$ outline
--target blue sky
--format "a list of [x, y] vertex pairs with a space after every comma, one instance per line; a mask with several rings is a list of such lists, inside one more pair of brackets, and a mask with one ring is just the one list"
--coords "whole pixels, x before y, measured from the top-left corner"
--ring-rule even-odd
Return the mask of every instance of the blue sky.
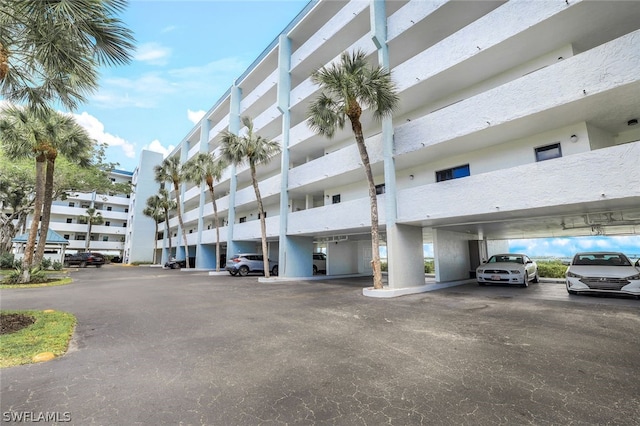
[[[166, 154], [176, 147], [204, 114], [307, 4], [309, 0], [264, 0], [248, 1], [186, 0], [178, 1], [156, 0], [131, 0], [128, 9], [120, 17], [135, 34], [137, 49], [133, 62], [126, 66], [102, 69], [101, 89], [75, 112], [77, 121], [89, 130], [92, 137], [108, 144], [108, 160], [120, 163], [119, 168], [132, 171], [137, 165], [140, 151], [146, 148]], [[520, 240], [510, 242], [511, 252], [523, 252], [533, 256], [548, 256], [567, 257], [578, 251], [597, 250], [619, 250], [631, 255], [640, 253], [640, 236], [622, 237], [564, 238]], [[426, 245], [424, 255], [433, 256], [431, 245]]]
[[144, 148], [165, 153], [177, 146], [204, 114], [307, 4], [308, 0], [217, 1], [213, 0], [186, 1], [146, 0], [130, 0], [128, 8], [120, 17], [135, 34], [138, 48], [130, 65], [102, 69], [100, 90], [90, 97], [89, 101], [75, 112], [77, 121], [86, 128], [95, 139], [108, 144], [108, 160], [119, 163], [119, 169], [132, 170], [137, 166], [140, 152]]

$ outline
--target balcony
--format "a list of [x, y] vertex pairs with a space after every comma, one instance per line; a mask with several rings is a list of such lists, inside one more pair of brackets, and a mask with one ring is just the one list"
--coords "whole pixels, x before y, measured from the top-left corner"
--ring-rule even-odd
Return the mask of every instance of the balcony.
[[398, 223], [418, 223], [425, 227], [488, 220], [506, 220], [515, 218], [592, 211], [605, 211], [636, 208], [640, 203], [640, 187], [631, 183], [640, 181], [640, 168], [636, 165], [640, 155], [640, 141], [621, 145], [481, 174], [403, 190], [398, 192]]
[[[236, 224], [233, 226], [233, 239], [238, 241], [249, 240], [261, 240], [260, 220], [254, 220], [252, 221]], [[279, 216], [266, 218], [266, 229], [267, 237], [278, 237], [280, 228], [280, 220]]]
[[[370, 205], [368, 196], [359, 199], [315, 208], [292, 213], [289, 214], [287, 235], [331, 235], [369, 232], [371, 223], [370, 214]], [[385, 222], [384, 201], [384, 195], [378, 196], [379, 224], [383, 226]]]

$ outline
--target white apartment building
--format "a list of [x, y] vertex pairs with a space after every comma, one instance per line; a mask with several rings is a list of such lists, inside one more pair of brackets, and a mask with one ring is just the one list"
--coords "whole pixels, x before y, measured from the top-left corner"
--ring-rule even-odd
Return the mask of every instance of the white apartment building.
[[[313, 71], [338, 59], [343, 51], [365, 50], [371, 62], [389, 67], [399, 90], [400, 107], [393, 117], [379, 124], [363, 113], [363, 126], [379, 194], [380, 223], [387, 249], [389, 290], [414, 289], [424, 287], [423, 244], [433, 242], [437, 283], [465, 279], [482, 258], [506, 247], [507, 239], [558, 236], [640, 234], [640, 218], [640, 10], [637, 2], [561, 0], [463, 1], [431, 0], [311, 1], [211, 108], [172, 153], [184, 162], [201, 151], [218, 157], [222, 130], [241, 134], [240, 116], [250, 115], [260, 136], [281, 142], [282, 154], [257, 170], [265, 206], [270, 258], [278, 260], [281, 278], [311, 276], [313, 252], [321, 249], [327, 253], [327, 275], [371, 274], [370, 213], [366, 181], [350, 126], [330, 140], [312, 133], [305, 121], [308, 104], [320, 93], [309, 77]], [[221, 230], [222, 253], [216, 254], [211, 200], [204, 187], [185, 182], [182, 187], [184, 229], [179, 231], [176, 217], [170, 221], [172, 244], [184, 256], [181, 233], [185, 231], [197, 268], [212, 269], [220, 255], [259, 250], [260, 228], [248, 167], [229, 167], [216, 187], [218, 211], [224, 224]], [[167, 258], [167, 240], [162, 238], [155, 247]]]
[[[110, 256], [122, 256], [124, 248], [130, 198], [127, 194], [101, 194], [93, 192], [90, 193], [71, 193], [66, 200], [56, 200], [52, 203], [50, 229], [62, 236], [70, 242], [65, 251], [70, 253], [86, 251], [88, 241], [90, 251], [97, 251]], [[132, 172], [120, 170], [113, 170], [108, 176], [113, 183], [131, 182]], [[86, 220], [87, 208], [93, 208], [103, 217], [103, 225], [92, 225], [89, 236], [89, 226]]]

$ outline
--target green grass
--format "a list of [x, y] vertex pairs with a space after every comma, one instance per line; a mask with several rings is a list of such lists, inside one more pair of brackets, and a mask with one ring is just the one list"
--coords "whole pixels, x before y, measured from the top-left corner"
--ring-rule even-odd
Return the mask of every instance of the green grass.
[[0, 313], [19, 313], [31, 316], [35, 319], [35, 323], [23, 329], [13, 333], [0, 335], [0, 368], [31, 363], [34, 356], [44, 352], [52, 352], [56, 357], [64, 354], [67, 350], [76, 322], [75, 316], [69, 313], [56, 311], [52, 312], [34, 311], [8, 311], [4, 310]]
[[2, 280], [0, 277], [0, 289], [5, 289], [26, 288], [33, 288], [46, 287], [66, 285], [71, 283], [72, 279], [69, 277], [63, 277], [57, 280], [45, 283], [31, 284], [2, 284]]

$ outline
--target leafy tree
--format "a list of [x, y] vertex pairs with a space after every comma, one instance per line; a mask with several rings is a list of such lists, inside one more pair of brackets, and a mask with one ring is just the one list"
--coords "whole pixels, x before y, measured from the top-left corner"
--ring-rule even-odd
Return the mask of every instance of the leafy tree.
[[156, 245], [158, 230], [158, 224], [166, 220], [165, 211], [163, 205], [163, 201], [161, 197], [157, 194], [150, 197], [146, 199], [146, 206], [143, 210], [143, 214], [149, 217], [154, 220], [155, 226], [155, 230], [153, 238], [153, 263], [156, 264]]
[[90, 248], [91, 234], [93, 225], [100, 225], [104, 223], [104, 219], [100, 212], [98, 212], [95, 208], [91, 207], [86, 209], [86, 214], [80, 217], [82, 221], [88, 223], [88, 230], [86, 238], [85, 247], [85, 251], [89, 252]]
[[383, 288], [379, 251], [379, 233], [377, 199], [375, 185], [360, 119], [364, 108], [372, 110], [374, 118], [379, 120], [392, 114], [400, 101], [389, 71], [379, 66], [371, 66], [366, 59], [366, 54], [359, 49], [351, 54], [344, 52], [340, 58], [340, 62], [323, 67], [312, 74], [311, 80], [320, 86], [321, 94], [309, 105], [307, 122], [312, 131], [332, 139], [337, 129], [343, 129], [347, 119], [351, 124], [365, 172], [369, 190], [371, 212], [372, 262], [375, 289]]
[[222, 158], [215, 160], [210, 154], [204, 153], [199, 153], [190, 159], [185, 165], [185, 176], [187, 180], [200, 184], [203, 180], [206, 183], [211, 197], [214, 214], [214, 220], [216, 231], [216, 255], [218, 258], [216, 261], [216, 272], [220, 271], [219, 259], [220, 257], [220, 243], [219, 220], [214, 190], [214, 183], [220, 180], [223, 172], [227, 166], [226, 161]]
[[183, 166], [180, 162], [179, 156], [167, 157], [160, 165], [155, 166], [155, 180], [159, 183], [169, 182], [173, 184], [177, 208], [176, 209], [179, 223], [182, 234], [185, 251], [186, 261], [186, 268], [190, 268], [189, 255], [189, 250], [186, 231], [184, 225], [182, 215], [182, 206], [180, 192], [180, 186], [184, 179], [184, 171]]
[[3, 214], [0, 214], [0, 254], [10, 252], [12, 247], [12, 240], [20, 230], [24, 231], [27, 219], [29, 214], [33, 208], [35, 198], [33, 198], [35, 182], [34, 168], [31, 162], [26, 160], [20, 161], [12, 161], [7, 158], [0, 149], [0, 210]]
[[98, 70], [99, 66], [126, 64], [130, 62], [134, 44], [133, 33], [116, 17], [127, 5], [127, 0], [75, 0], [71, 1], [51, 0], [0, 0], [0, 92], [6, 99], [17, 102], [25, 102], [33, 108], [40, 109], [56, 101], [72, 110], [86, 100], [86, 95], [97, 89], [99, 77]]
[[[82, 166], [88, 166], [91, 161], [93, 142], [86, 130], [76, 123], [72, 116], [49, 109], [38, 111], [32, 108], [10, 106], [3, 109], [0, 116], [0, 141], [7, 156], [12, 159], [36, 157], [36, 194], [41, 196], [42, 200], [36, 199], [36, 203], [31, 231], [26, 247], [25, 262], [29, 261], [29, 267], [40, 262], [43, 256], [49, 224], [54, 191], [54, 179], [55, 163], [59, 152]], [[35, 242], [38, 224], [41, 219], [42, 224], [35, 258], [31, 259], [33, 247], [31, 241]], [[39, 165], [44, 157], [44, 166]], [[44, 168], [44, 182], [41, 174]], [[24, 271], [28, 272], [29, 268], [25, 267]]]
[[242, 123], [247, 129], [246, 133], [242, 136], [236, 135], [228, 131], [223, 132], [221, 142], [222, 154], [226, 160], [235, 165], [239, 165], [248, 162], [250, 170], [252, 183], [255, 193], [258, 206], [261, 228], [261, 235], [265, 277], [270, 277], [266, 236], [266, 219], [263, 204], [258, 185], [256, 170], [257, 165], [263, 164], [267, 164], [273, 157], [281, 152], [281, 145], [276, 141], [269, 140], [255, 133], [252, 120], [248, 115], [241, 118]]

